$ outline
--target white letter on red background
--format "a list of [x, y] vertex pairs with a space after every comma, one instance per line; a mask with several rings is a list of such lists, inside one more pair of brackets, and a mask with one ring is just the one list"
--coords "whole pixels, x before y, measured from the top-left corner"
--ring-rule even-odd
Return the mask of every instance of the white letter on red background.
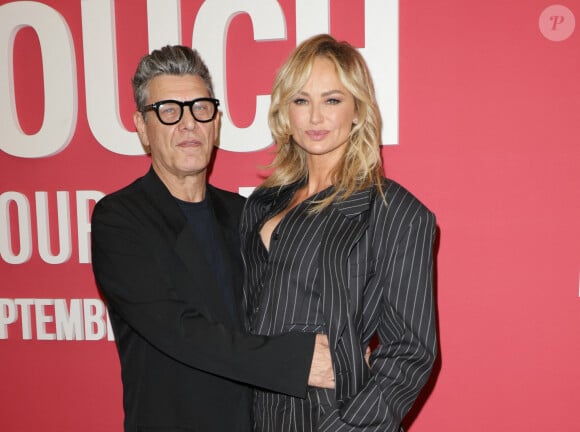
[[[383, 144], [398, 144], [398, 78], [399, 4], [398, 0], [365, 0], [365, 48], [359, 50], [365, 58], [374, 80], [376, 94], [383, 120], [383, 127], [382, 140]], [[330, 29], [330, 9], [329, 0], [296, 0], [296, 26], [297, 44], [311, 36], [321, 33], [328, 33]]]
[[56, 299], [54, 302], [55, 317], [56, 337], [57, 340], [84, 340], [84, 329], [82, 315], [82, 299], [70, 299], [70, 312], [65, 299]]
[[[312, 36], [322, 33], [330, 33], [330, 0], [296, 0], [296, 39], [298, 44]], [[341, 7], [349, 7], [346, 5], [341, 5]]]
[[365, 0], [365, 48], [360, 50], [361, 54], [365, 57], [374, 80], [375, 90], [383, 121], [382, 143], [386, 145], [393, 145], [398, 144], [399, 112], [398, 102], [399, 96], [399, 16], [399, 0]]
[[8, 332], [7, 325], [15, 322], [18, 316], [17, 309], [13, 300], [7, 299], [0, 299], [0, 339], [8, 339]]
[[117, 73], [117, 60], [115, 32], [114, 0], [81, 0], [82, 21], [86, 102], [86, 109], [89, 126], [94, 136], [102, 146], [115, 153], [127, 155], [134, 155], [145, 154], [136, 133], [127, 131], [122, 124], [119, 112]]
[[99, 191], [77, 191], [76, 195], [78, 235], [79, 263], [91, 263], [91, 258], [90, 241], [91, 225], [90, 221], [91, 209], [90, 202], [98, 202], [104, 195], [104, 193]]
[[34, 302], [36, 323], [37, 339], [40, 340], [56, 340], [56, 334], [47, 332], [46, 324], [54, 322], [54, 316], [46, 313], [45, 307], [54, 305], [54, 300], [50, 299], [36, 299]]
[[[53, 155], [63, 150], [69, 143], [73, 135], [77, 117], [77, 99], [76, 66], [74, 56], [74, 44], [67, 24], [61, 15], [50, 7], [41, 3], [28, 1], [7, 3], [0, 7], [0, 101], [0, 130], [2, 134], [0, 149], [13, 156], [25, 158], [39, 158]], [[13, 73], [13, 46], [15, 36], [20, 29], [28, 26], [34, 28], [40, 42], [43, 69], [45, 110], [41, 128], [36, 134], [28, 135], [22, 131], [17, 116], [15, 101]], [[26, 104], [34, 103], [34, 100], [27, 100]]]
[[36, 192], [35, 195], [38, 237], [38, 248], [40, 256], [46, 263], [53, 264], [61, 264], [70, 259], [71, 253], [71, 239], [69, 193], [66, 191], [57, 191], [57, 220], [59, 247], [59, 252], [56, 256], [52, 254], [50, 241], [51, 235], [51, 225], [49, 221], [49, 217], [47, 192]]
[[[32, 252], [31, 221], [29, 200], [22, 194], [17, 192], [6, 192], [0, 195], [0, 254], [3, 260], [9, 264], [21, 264], [26, 262], [31, 258]], [[11, 201], [15, 203], [17, 212], [20, 250], [17, 255], [12, 249], [11, 221], [9, 209]]]
[[[136, 133], [129, 131], [123, 126], [119, 112], [115, 14], [114, 14], [114, 0], [81, 0], [82, 10], [83, 38], [87, 117], [92, 133], [102, 146], [115, 153], [126, 155], [143, 155], [144, 151]], [[152, 49], [167, 44], [179, 44], [180, 22], [178, 0], [148, 0], [147, 5], [149, 44]]]
[[22, 328], [22, 336], [23, 340], [32, 340], [32, 332], [31, 313], [30, 311], [31, 307], [34, 303], [34, 299], [26, 298], [16, 299], [14, 301], [15, 305], [20, 307], [20, 313]]
[[180, 0], [147, 0], [148, 36], [149, 50], [157, 49], [167, 45], [181, 44], [181, 25]]
[[99, 340], [105, 337], [107, 331], [106, 314], [106, 309], [104, 303], [98, 299], [85, 299], [83, 308], [85, 323], [85, 340]]
[[267, 123], [267, 114], [269, 106], [269, 95], [258, 95], [256, 99], [256, 109], [254, 121], [251, 126], [244, 128], [239, 128], [234, 125], [229, 114], [226, 78], [226, 49], [227, 33], [230, 22], [236, 15], [244, 13], [248, 14], [252, 20], [255, 40], [273, 40], [286, 38], [286, 27], [284, 14], [278, 2], [273, 0], [206, 0], [202, 5], [198, 13], [194, 27], [192, 44], [204, 54], [204, 59], [213, 77], [216, 94], [223, 95], [223, 111], [225, 115], [222, 118], [220, 148], [231, 151], [242, 152], [249, 152], [258, 150], [268, 147], [272, 142]]

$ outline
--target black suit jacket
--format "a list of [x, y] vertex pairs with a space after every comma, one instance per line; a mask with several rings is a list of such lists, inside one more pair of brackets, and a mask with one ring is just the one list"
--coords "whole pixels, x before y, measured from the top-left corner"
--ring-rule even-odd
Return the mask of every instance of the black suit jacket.
[[[433, 246], [436, 228], [436, 216], [410, 193], [396, 182], [384, 179], [385, 200], [372, 188], [356, 192], [345, 200], [333, 203], [328, 210], [328, 221], [321, 233], [318, 262], [318, 280], [316, 286], [322, 300], [322, 310], [331, 347], [336, 383], [337, 408], [326, 412], [320, 420], [317, 431], [326, 432], [395, 432], [400, 430], [402, 420], [428, 378], [437, 353], [433, 283]], [[254, 226], [259, 225], [278, 195], [286, 193], [284, 188], [262, 189], [255, 190], [246, 204], [241, 227], [243, 253], [250, 255], [248, 237]], [[376, 333], [379, 342], [371, 356], [369, 369], [364, 358], [365, 348]], [[246, 286], [246, 299], [255, 296], [252, 286]], [[286, 187], [296, 189], [300, 183]]]
[[[220, 324], [226, 317], [227, 312], [203, 254], [179, 206], [152, 169], [148, 174], [125, 188], [104, 198], [97, 203], [92, 218], [92, 251], [93, 269], [97, 284], [108, 306], [121, 362], [126, 431], [247, 431], [250, 427], [250, 400], [246, 383], [297, 396], [304, 396], [314, 341], [313, 335], [290, 334], [275, 338], [251, 336]], [[207, 185], [226, 249], [222, 251], [236, 286], [235, 298], [239, 299], [242, 279], [238, 230], [239, 218], [244, 202], [243, 197]]]

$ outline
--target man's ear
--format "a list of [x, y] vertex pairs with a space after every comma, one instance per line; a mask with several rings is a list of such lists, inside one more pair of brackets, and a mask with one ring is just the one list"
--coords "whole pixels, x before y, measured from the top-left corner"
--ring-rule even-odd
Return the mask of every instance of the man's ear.
[[146, 129], [145, 121], [141, 112], [135, 111], [133, 115], [133, 119], [138, 136], [143, 147], [148, 151], [149, 149], [149, 144]]

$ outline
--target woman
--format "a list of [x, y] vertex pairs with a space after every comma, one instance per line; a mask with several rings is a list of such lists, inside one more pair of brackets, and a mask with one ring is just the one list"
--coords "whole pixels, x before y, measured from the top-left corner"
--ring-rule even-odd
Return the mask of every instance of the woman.
[[[291, 331], [327, 333], [331, 344], [336, 382], [336, 389], [310, 389], [306, 400], [257, 390], [254, 403], [255, 429], [261, 431], [399, 431], [402, 419], [427, 379], [437, 352], [432, 284], [432, 251], [435, 229], [435, 216], [400, 185], [383, 177], [380, 156], [381, 120], [368, 67], [356, 49], [327, 35], [318, 35], [299, 45], [278, 73], [273, 87], [269, 123], [276, 145], [273, 174], [249, 197], [242, 218], [242, 248], [245, 266], [244, 303], [249, 331], [258, 334], [271, 335]], [[369, 361], [365, 362], [365, 351], [375, 333], [379, 339]]]

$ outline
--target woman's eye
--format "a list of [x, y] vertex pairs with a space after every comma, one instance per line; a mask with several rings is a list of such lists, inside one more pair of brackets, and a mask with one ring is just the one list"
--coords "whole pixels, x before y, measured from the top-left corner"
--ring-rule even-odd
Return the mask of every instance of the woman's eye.
[[331, 105], [336, 105], [342, 102], [338, 99], [334, 98], [331, 98], [327, 100], [327, 103]]
[[293, 100], [293, 103], [297, 105], [303, 105], [307, 104], [307, 100], [303, 98], [297, 98]]

